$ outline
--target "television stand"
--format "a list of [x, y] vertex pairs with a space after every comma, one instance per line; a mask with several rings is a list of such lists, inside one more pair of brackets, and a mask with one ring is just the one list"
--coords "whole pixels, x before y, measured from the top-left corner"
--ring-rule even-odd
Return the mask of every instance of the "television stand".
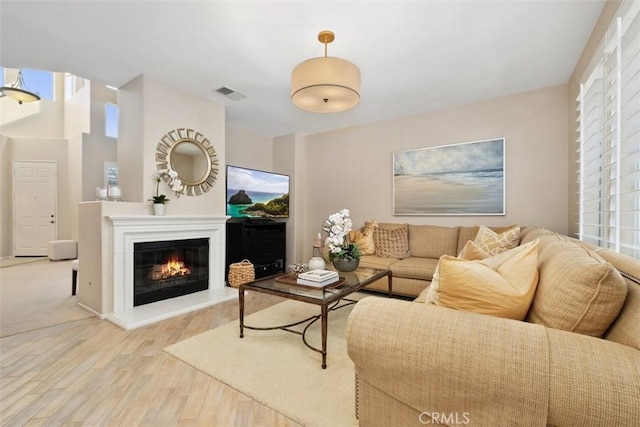
[[276, 221], [272, 219], [268, 218], [247, 218], [246, 222], [250, 224], [266, 224], [275, 223]]
[[230, 264], [243, 261], [245, 259], [249, 260], [254, 266], [256, 279], [285, 272], [286, 264], [286, 223], [266, 218], [262, 219], [231, 219], [227, 221], [226, 232], [226, 267], [225, 278], [228, 279], [228, 273]]

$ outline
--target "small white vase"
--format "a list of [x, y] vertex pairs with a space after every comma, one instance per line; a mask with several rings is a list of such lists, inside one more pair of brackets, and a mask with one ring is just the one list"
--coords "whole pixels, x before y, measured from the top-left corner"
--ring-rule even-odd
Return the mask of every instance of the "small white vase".
[[317, 257], [313, 257], [309, 260], [308, 265], [309, 270], [314, 270], [325, 269], [326, 265], [324, 260], [322, 259], [324, 258], [319, 257], [315, 256]]
[[164, 216], [165, 214], [165, 204], [159, 203], [154, 203], [153, 206], [154, 211], [154, 215], [159, 216]]

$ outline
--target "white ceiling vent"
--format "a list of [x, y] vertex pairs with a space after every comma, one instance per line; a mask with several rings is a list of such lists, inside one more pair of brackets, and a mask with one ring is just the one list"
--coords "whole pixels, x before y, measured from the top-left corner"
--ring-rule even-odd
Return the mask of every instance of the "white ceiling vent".
[[238, 101], [243, 99], [247, 97], [246, 96], [229, 88], [225, 87], [221, 87], [217, 89], [214, 91], [234, 101]]

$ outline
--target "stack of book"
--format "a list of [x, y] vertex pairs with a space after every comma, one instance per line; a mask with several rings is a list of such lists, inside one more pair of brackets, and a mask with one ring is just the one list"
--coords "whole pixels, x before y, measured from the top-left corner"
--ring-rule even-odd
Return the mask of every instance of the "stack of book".
[[334, 271], [324, 270], [312, 270], [304, 273], [300, 273], [297, 278], [297, 283], [304, 285], [322, 287], [327, 285], [338, 281], [339, 277], [338, 273]]

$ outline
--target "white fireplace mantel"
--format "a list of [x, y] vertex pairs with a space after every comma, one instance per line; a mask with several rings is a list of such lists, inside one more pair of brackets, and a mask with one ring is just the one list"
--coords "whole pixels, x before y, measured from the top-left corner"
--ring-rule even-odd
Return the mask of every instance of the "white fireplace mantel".
[[[108, 217], [113, 227], [112, 239], [113, 245], [113, 287], [112, 291], [113, 305], [112, 312], [105, 317], [125, 329], [132, 329], [232, 299], [237, 297], [237, 291], [225, 286], [224, 276], [225, 270], [225, 234], [226, 216], [133, 216], [113, 215]], [[135, 307], [133, 303], [134, 259], [134, 243], [191, 239], [194, 238], [209, 238], [209, 290]]]

